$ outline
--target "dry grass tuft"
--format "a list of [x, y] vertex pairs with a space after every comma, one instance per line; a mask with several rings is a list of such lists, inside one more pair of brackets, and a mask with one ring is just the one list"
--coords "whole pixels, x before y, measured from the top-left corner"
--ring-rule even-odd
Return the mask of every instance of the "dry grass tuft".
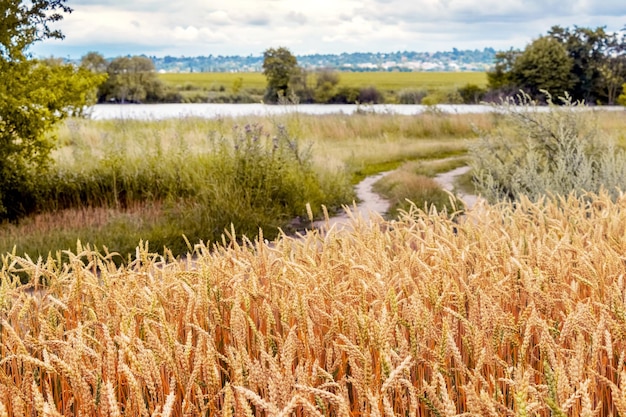
[[[70, 262], [60, 265], [54, 259], [33, 261], [15, 256], [5, 257], [0, 286], [0, 415], [112, 415], [175, 416], [194, 415], [255, 416], [468, 415], [606, 416], [626, 413], [626, 277], [626, 196], [613, 203], [606, 195], [477, 207], [456, 222], [443, 215], [412, 210], [399, 221], [371, 225], [357, 219], [352, 230], [309, 233], [301, 239], [284, 237], [271, 243], [245, 241], [211, 249], [198, 245], [194, 258], [185, 263], [170, 262], [139, 247], [137, 261], [119, 269], [107, 257], [87, 250], [68, 256]], [[28, 275], [31, 285], [19, 285], [19, 276]]]

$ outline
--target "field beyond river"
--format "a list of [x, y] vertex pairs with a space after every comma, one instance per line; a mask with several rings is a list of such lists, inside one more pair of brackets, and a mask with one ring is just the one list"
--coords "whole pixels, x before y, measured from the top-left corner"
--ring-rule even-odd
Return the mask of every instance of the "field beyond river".
[[[338, 80], [337, 89], [345, 88], [349, 89], [374, 88], [381, 94], [379, 103], [388, 103], [419, 104], [424, 97], [430, 96], [429, 103], [448, 102], [446, 96], [464, 86], [473, 85], [483, 89], [487, 84], [487, 76], [485, 72], [337, 72]], [[262, 101], [267, 84], [267, 80], [263, 73], [251, 72], [238, 72], [224, 73], [204, 72], [202, 73], [161, 73], [158, 78], [181, 95], [181, 102], [258, 103]], [[315, 85], [315, 73], [311, 73], [306, 84]], [[403, 91], [407, 101], [403, 103]]]

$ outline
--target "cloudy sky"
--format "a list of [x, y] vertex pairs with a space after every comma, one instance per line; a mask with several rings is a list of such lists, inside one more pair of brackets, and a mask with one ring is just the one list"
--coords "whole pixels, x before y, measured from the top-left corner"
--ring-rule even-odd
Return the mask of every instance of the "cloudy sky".
[[78, 58], [90, 51], [97, 51], [108, 57], [131, 54], [186, 56], [209, 55], [259, 55], [269, 47], [286, 46], [296, 54], [356, 52], [428, 51], [493, 47], [497, 49], [521, 48], [554, 25], [595, 27], [606, 26], [608, 31], [618, 31], [626, 26], [626, 0], [180, 0], [70, 0], [66, 3], [75, 10], [57, 25], [66, 35], [66, 40], [41, 42], [31, 51], [38, 56], [56, 56]]

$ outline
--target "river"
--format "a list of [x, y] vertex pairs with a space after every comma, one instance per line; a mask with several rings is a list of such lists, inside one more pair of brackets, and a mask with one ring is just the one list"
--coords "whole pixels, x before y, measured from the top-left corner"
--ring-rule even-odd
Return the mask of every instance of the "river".
[[[316, 115], [339, 114], [353, 114], [359, 111], [381, 113], [389, 113], [401, 115], [414, 115], [430, 111], [438, 111], [451, 114], [486, 113], [494, 111], [495, 107], [490, 105], [455, 105], [443, 104], [435, 106], [415, 105], [382, 104], [374, 105], [328, 105], [314, 104], [292, 105], [268, 105], [260, 103], [248, 104], [206, 104], [176, 103], [174, 104], [101, 104], [91, 107], [88, 112], [94, 120], [123, 119], [156, 120], [174, 118], [194, 117], [209, 118], [248, 116], [267, 116], [296, 113]], [[596, 107], [608, 111], [624, 111], [624, 107], [616, 106]], [[547, 109], [547, 107], [539, 107], [539, 109]]]
[[[261, 116], [266, 116], [297, 113], [316, 115], [335, 114], [353, 114], [358, 111], [381, 113], [391, 113], [403, 115], [415, 115], [432, 109], [435, 107], [420, 105], [326, 105], [315, 104], [297, 105], [268, 105], [260, 103], [248, 104], [207, 104], [177, 103], [175, 104], [101, 104], [93, 106], [90, 110], [91, 118], [96, 120], [115, 119], [135, 119], [154, 120], [170, 118], [193, 117], [212, 118], [246, 116], [252, 115]], [[490, 111], [491, 106], [481, 105], [438, 105], [436, 109], [448, 113], [484, 113]]]

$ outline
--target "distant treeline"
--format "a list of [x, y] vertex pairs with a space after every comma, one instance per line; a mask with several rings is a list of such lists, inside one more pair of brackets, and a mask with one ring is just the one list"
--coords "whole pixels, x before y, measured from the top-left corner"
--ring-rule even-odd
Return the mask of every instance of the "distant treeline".
[[[311, 55], [297, 57], [284, 47], [266, 49], [262, 57], [241, 57], [149, 58], [145, 56], [119, 57], [108, 61], [102, 55], [92, 52], [82, 58], [81, 65], [93, 71], [107, 74], [107, 80], [98, 87], [97, 102], [207, 102], [220, 103], [281, 102], [348, 104], [352, 103], [451, 104], [471, 104], [486, 101], [499, 101], [522, 91], [543, 102], [548, 96], [559, 97], [567, 94], [575, 100], [593, 104], [626, 104], [626, 34], [606, 32], [604, 28], [563, 28], [555, 25], [547, 33], [528, 44], [524, 50], [513, 49], [496, 53], [490, 47], [480, 51], [457, 51], [431, 54], [411, 52], [326, 55]], [[344, 81], [350, 77], [341, 65], [349, 61], [352, 69], [359, 68], [358, 64], [367, 64], [362, 69], [394, 68], [393, 63], [417, 62], [428, 58], [461, 62], [490, 59], [494, 66], [487, 72], [486, 83], [469, 81], [457, 71], [454, 81], [434, 87], [415, 82], [411, 84], [394, 83], [383, 86], [365, 75], [359, 84]], [[164, 77], [160, 77], [157, 68], [164, 65], [176, 65], [187, 60], [191, 63], [187, 70], [198, 68], [215, 71], [221, 65], [237, 65], [238, 72], [229, 73], [233, 78], [227, 82], [207, 82], [182, 73], [177, 74], [176, 82], [163, 82]], [[244, 75], [255, 71], [261, 78], [261, 68], [265, 79], [251, 85], [244, 81]], [[401, 79], [399, 67], [395, 71], [385, 71], [392, 78]], [[200, 64], [201, 62], [215, 62], [216, 66]], [[188, 80], [180, 80], [187, 75]]]

